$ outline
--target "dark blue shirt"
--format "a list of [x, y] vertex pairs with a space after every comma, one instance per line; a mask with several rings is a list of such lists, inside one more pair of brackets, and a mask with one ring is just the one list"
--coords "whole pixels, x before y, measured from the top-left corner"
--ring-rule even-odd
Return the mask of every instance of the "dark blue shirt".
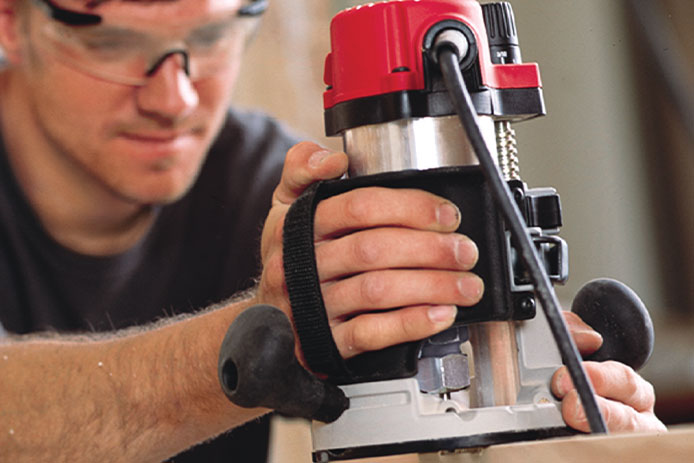
[[[231, 111], [192, 189], [176, 203], [159, 208], [155, 221], [149, 233], [132, 248], [119, 255], [104, 257], [85, 256], [67, 249], [50, 237], [42, 226], [12, 174], [3, 145], [0, 138], [0, 302], [0, 324], [7, 332], [21, 334], [49, 330], [64, 332], [105, 331], [143, 324], [168, 316], [197, 310], [222, 300], [252, 285], [259, 272], [259, 244], [262, 225], [270, 206], [272, 191], [278, 182], [285, 153], [296, 141], [271, 119], [261, 115]], [[210, 443], [199, 446], [173, 460], [177, 462], [261, 462], [266, 460], [268, 437], [268, 419], [263, 419], [232, 431]]]

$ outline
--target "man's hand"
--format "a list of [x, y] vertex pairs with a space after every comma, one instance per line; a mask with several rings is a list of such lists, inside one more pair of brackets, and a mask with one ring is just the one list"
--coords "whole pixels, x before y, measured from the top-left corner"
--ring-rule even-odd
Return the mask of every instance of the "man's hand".
[[[596, 393], [598, 403], [610, 432], [630, 431], [667, 431], [666, 427], [654, 414], [655, 395], [653, 386], [628, 366], [615, 361], [597, 362], [586, 361], [583, 365]], [[551, 384], [552, 391], [562, 402], [562, 415], [568, 425], [580, 431], [589, 433], [590, 429], [578, 396], [566, 367], [562, 367], [554, 374]], [[579, 351], [584, 355], [593, 353], [599, 349], [602, 343], [602, 337], [575, 314], [571, 312], [564, 312], [565, 320]]]
[[[483, 292], [482, 280], [468, 271], [476, 264], [478, 252], [474, 243], [466, 237], [455, 233], [461, 219], [458, 209], [447, 200], [420, 190], [400, 190], [372, 187], [355, 190], [321, 201], [316, 210], [314, 226], [317, 265], [324, 301], [336, 344], [343, 357], [348, 358], [363, 352], [428, 337], [449, 327], [455, 319], [456, 305], [469, 306], [479, 301]], [[260, 301], [276, 305], [291, 317], [282, 264], [282, 225], [289, 206], [308, 186], [318, 180], [339, 177], [347, 171], [347, 156], [343, 153], [328, 152], [311, 143], [301, 143], [288, 152], [281, 181], [274, 194], [272, 208], [264, 227], [261, 252], [264, 268], [257, 296]]]

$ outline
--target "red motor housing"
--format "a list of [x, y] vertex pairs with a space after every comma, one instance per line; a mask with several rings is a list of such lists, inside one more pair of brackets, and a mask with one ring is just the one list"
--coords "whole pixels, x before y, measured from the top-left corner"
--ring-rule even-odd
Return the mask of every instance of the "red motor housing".
[[[331, 136], [359, 125], [384, 122], [402, 118], [455, 114], [453, 108], [445, 104], [445, 89], [440, 83], [440, 72], [427, 53], [437, 34], [446, 29], [458, 29], [465, 33], [471, 45], [467, 58], [460, 64], [479, 114], [517, 120], [545, 114], [538, 65], [510, 61], [519, 61], [520, 53], [511, 51], [518, 48], [512, 11], [502, 3], [481, 6], [476, 0], [392, 0], [353, 7], [336, 15], [331, 24], [331, 51], [326, 58], [324, 79], [328, 87], [324, 94], [324, 107], [326, 111], [326, 133]], [[398, 106], [384, 113], [383, 108]]]

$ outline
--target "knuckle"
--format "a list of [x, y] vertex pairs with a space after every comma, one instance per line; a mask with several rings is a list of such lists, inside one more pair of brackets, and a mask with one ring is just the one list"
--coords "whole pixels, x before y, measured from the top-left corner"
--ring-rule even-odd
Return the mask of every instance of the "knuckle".
[[301, 159], [306, 156], [306, 153], [310, 153], [319, 149], [319, 146], [312, 142], [308, 141], [302, 141], [291, 147], [288, 151], [286, 155], [285, 163], [294, 164], [292, 163], [300, 162]]
[[632, 375], [627, 375], [626, 379], [624, 382], [625, 391], [630, 397], [637, 396], [641, 393], [642, 389], [642, 383], [639, 379], [635, 374], [630, 374]]
[[629, 412], [628, 422], [627, 426], [627, 430], [633, 431], [638, 430], [642, 427], [641, 424], [641, 416], [635, 410], [631, 409]]
[[356, 263], [362, 264], [371, 265], [379, 261], [382, 255], [382, 250], [380, 244], [377, 240], [367, 239], [365, 237], [358, 235], [354, 235], [355, 237], [352, 248], [352, 252]]
[[623, 404], [617, 403], [612, 403], [610, 407], [606, 407], [603, 411], [603, 415], [610, 431], [616, 432], [623, 431], [634, 431], [639, 429], [642, 427], [641, 416], [636, 410]]
[[409, 341], [410, 340], [418, 339], [420, 336], [418, 335], [421, 328], [424, 328], [418, 324], [416, 320], [412, 317], [405, 311], [401, 311], [396, 318], [398, 321], [398, 330], [400, 333], [400, 337]]
[[629, 366], [620, 362], [614, 361], [605, 361], [606, 367], [610, 368], [617, 376], [616, 381], [621, 384], [625, 393], [631, 397], [637, 396], [642, 392], [643, 381], [637, 373]]
[[277, 223], [272, 231], [272, 235], [273, 239], [276, 243], [280, 243], [283, 241], [284, 225], [285, 216], [283, 216]]
[[609, 386], [609, 381], [607, 376], [606, 371], [610, 369], [610, 361], [606, 361], [601, 363], [591, 362], [586, 363], [585, 365], [591, 381], [596, 391], [601, 391], [605, 389], [605, 387]]
[[383, 277], [379, 274], [369, 273], [362, 277], [360, 282], [359, 293], [363, 302], [371, 307], [377, 307], [381, 305], [385, 297], [387, 288]]
[[615, 426], [614, 422], [616, 418], [616, 414], [614, 413], [610, 403], [604, 400], [599, 400], [600, 407], [600, 413], [602, 414], [604, 421], [607, 425], [608, 429]]
[[607, 385], [606, 375], [604, 373], [603, 369], [598, 368], [593, 370], [590, 376], [594, 387], [599, 391], [604, 390]]
[[359, 352], [371, 350], [378, 347], [374, 345], [374, 341], [378, 338], [374, 336], [373, 323], [365, 323], [363, 318], [356, 323], [355, 322], [352, 330], [349, 331], [348, 340], [347, 345], [351, 347], [351, 349]]
[[582, 321], [580, 317], [576, 314], [570, 311], [564, 310], [562, 314], [566, 323], [571, 331], [577, 330], [577, 329], [581, 328]]
[[356, 351], [355, 340], [355, 329], [344, 329], [341, 338], [343, 349], [346, 351], [351, 353]]
[[648, 410], [652, 410], [655, 405], [655, 390], [654, 386], [650, 382], [643, 380], [643, 385], [642, 383], [645, 399], [645, 408]]
[[367, 222], [371, 214], [371, 208], [363, 191], [359, 190], [354, 190], [345, 196], [344, 215], [347, 219], [356, 223], [362, 223]]
[[264, 265], [264, 272], [265, 278], [268, 285], [275, 288], [285, 287], [284, 271], [282, 253], [277, 252], [269, 256]]

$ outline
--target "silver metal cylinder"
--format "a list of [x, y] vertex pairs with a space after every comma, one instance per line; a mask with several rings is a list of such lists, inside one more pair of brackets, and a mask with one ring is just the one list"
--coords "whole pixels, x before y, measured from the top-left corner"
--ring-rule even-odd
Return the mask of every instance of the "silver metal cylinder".
[[[410, 169], [422, 170], [440, 167], [478, 164], [478, 160], [457, 116], [448, 116], [404, 119], [380, 124], [362, 126], [347, 130], [343, 134], [344, 149], [350, 158], [349, 177]], [[482, 133], [491, 153], [497, 152], [494, 122], [490, 117], [479, 117]]]
[[[457, 116], [447, 116], [404, 119], [385, 123], [357, 127], [343, 132], [344, 149], [349, 158], [349, 177], [413, 169], [422, 170], [449, 166], [478, 165], [478, 159]], [[471, 329], [471, 375], [473, 379], [470, 394], [470, 405], [474, 408], [514, 404], [519, 390], [518, 353], [515, 337], [515, 325], [511, 322], [492, 322], [473, 325]], [[510, 128], [505, 124], [499, 127], [491, 117], [482, 116], [478, 118], [483, 136], [491, 153], [499, 153], [497, 146], [498, 130]], [[506, 142], [508, 138], [504, 135], [500, 138], [506, 151], [509, 146]], [[510, 157], [505, 155], [500, 158], [505, 162]], [[446, 378], [441, 378], [439, 382], [444, 383]]]

